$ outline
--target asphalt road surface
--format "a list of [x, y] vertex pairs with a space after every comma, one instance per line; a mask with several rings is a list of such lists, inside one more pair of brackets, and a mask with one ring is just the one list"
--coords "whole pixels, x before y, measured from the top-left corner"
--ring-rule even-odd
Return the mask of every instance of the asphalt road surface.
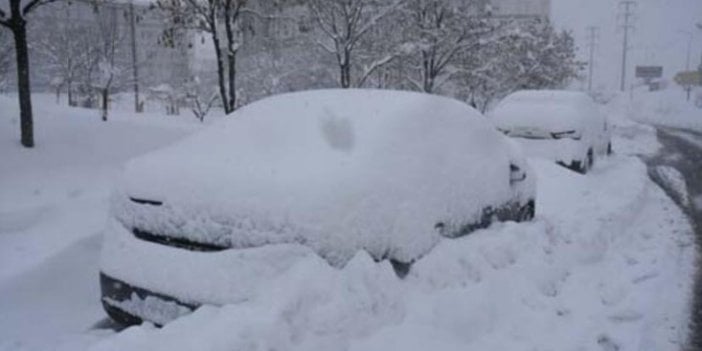
[[[672, 197], [689, 217], [696, 233], [696, 247], [702, 258], [702, 133], [689, 130], [662, 127], [658, 127], [658, 139], [663, 147], [655, 157], [645, 159], [653, 180], [658, 182]], [[702, 270], [698, 267], [694, 289], [694, 296], [691, 320], [692, 324], [691, 336], [689, 342], [689, 350], [702, 350]], [[655, 174], [655, 169], [659, 166], [668, 166], [676, 168], [685, 179], [690, 200], [688, 204], [676, 197], [674, 193], [666, 184], [662, 184]]]

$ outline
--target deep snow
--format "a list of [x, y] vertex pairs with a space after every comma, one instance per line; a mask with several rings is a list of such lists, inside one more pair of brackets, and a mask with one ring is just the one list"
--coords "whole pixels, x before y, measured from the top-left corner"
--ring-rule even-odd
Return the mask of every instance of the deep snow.
[[398, 280], [387, 263], [376, 264], [364, 253], [357, 254], [342, 271], [331, 267], [315, 255], [308, 255], [286, 268], [284, 274], [261, 280], [261, 287], [241, 303], [220, 307], [205, 307], [158, 330], [149, 325], [133, 327], [119, 333], [92, 327], [103, 318], [97, 288], [97, 255], [101, 229], [106, 223], [108, 190], [123, 162], [128, 158], [177, 139], [198, 128], [193, 124], [157, 116], [127, 116], [103, 124], [95, 111], [60, 108], [49, 102], [37, 103], [38, 149], [21, 150], [16, 141], [15, 101], [0, 96], [0, 157], [13, 167], [0, 167], [0, 311], [0, 350], [195, 350], [267, 350], [271, 349], [326, 350], [434, 349], [439, 350], [489, 349], [498, 350], [678, 350], [687, 333], [687, 305], [692, 283], [694, 249], [690, 226], [672, 201], [646, 177], [646, 167], [631, 154], [650, 154], [658, 148], [653, 129], [627, 120], [625, 104], [608, 107], [616, 122], [614, 145], [617, 156], [597, 164], [589, 175], [579, 175], [540, 159], [531, 161], [539, 179], [537, 217], [532, 223], [501, 223], [461, 239], [439, 243], [430, 254], [417, 263], [405, 281]]
[[[444, 236], [457, 236], [466, 226], [479, 222], [485, 208], [521, 207], [534, 197], [534, 179], [521, 153], [513, 150], [509, 141], [471, 107], [452, 99], [426, 94], [383, 90], [331, 89], [284, 94], [260, 100], [236, 111], [226, 120], [171, 147], [158, 150], [127, 163], [123, 187], [113, 201], [112, 213], [128, 229], [135, 228], [152, 233], [226, 247], [244, 248], [283, 243], [302, 243], [312, 248], [334, 266], [341, 267], [359, 250], [365, 250], [378, 260], [387, 258], [410, 263], [426, 254]], [[510, 182], [512, 164], [520, 166], [527, 177], [521, 182]], [[136, 204], [128, 198], [155, 200], [163, 203], [160, 207]], [[107, 273], [117, 277], [130, 277], [112, 264]], [[119, 257], [124, 261], [130, 250], [121, 250]], [[136, 255], [131, 261], [148, 261]], [[160, 272], [165, 277], [174, 275]]]
[[[697, 131], [702, 131], [702, 108], [696, 107], [692, 101], [686, 101], [685, 94], [679, 87], [675, 87], [661, 91], [653, 92], [646, 91], [643, 87], [636, 89], [626, 94], [617, 95], [613, 104], [618, 104], [626, 107], [626, 114], [628, 118], [643, 123], [696, 130]], [[702, 95], [702, 89], [696, 89], [695, 94]]]
[[51, 95], [36, 95], [34, 99], [37, 147], [32, 150], [21, 149], [18, 139], [19, 127], [16, 97], [0, 96], [0, 241], [0, 350], [45, 350], [53, 348], [80, 349], [86, 343], [105, 335], [106, 331], [89, 331], [91, 326], [105, 317], [99, 302], [98, 273], [98, 260], [101, 241], [100, 233], [104, 228], [107, 217], [108, 196], [124, 162], [130, 158], [178, 139], [200, 127], [193, 121], [149, 115], [135, 117], [117, 112], [114, 116], [115, 121], [101, 122], [98, 111], [56, 106]]

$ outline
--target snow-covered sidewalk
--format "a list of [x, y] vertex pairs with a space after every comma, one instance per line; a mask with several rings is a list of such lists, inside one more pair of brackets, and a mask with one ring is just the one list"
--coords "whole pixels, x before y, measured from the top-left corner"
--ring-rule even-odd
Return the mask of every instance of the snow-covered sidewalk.
[[[148, 325], [129, 328], [119, 333], [91, 328], [104, 316], [100, 310], [97, 283], [97, 263], [100, 227], [104, 225], [109, 185], [124, 159], [187, 134], [192, 128], [176, 128], [132, 122], [129, 118], [110, 124], [70, 118], [63, 113], [61, 119], [38, 117], [38, 125], [51, 126], [40, 133], [46, 147], [31, 151], [19, 150], [14, 139], [16, 131], [2, 126], [0, 156], [18, 166], [0, 170], [0, 213], [12, 221], [0, 220], [0, 350], [294, 350], [598, 350], [679, 350], [687, 334], [688, 306], [695, 256], [691, 229], [679, 208], [647, 177], [645, 164], [629, 154], [649, 153], [657, 147], [650, 128], [626, 121], [616, 123], [615, 156], [597, 164], [590, 174], [583, 176], [541, 160], [531, 160], [538, 177], [537, 217], [532, 223], [501, 223], [456, 240], [444, 240], [428, 255], [416, 263], [406, 280], [397, 279], [388, 263], [375, 264], [365, 253], [359, 253], [343, 270], [336, 270], [314, 255], [300, 261], [279, 278], [262, 283], [256, 297], [236, 305], [203, 308], [160, 329]], [[63, 176], [52, 176], [70, 160], [88, 160], [63, 169]], [[94, 135], [78, 143], [78, 135]], [[26, 210], [49, 207], [49, 212]]]
[[467, 347], [489, 350], [596, 350], [600, 349], [678, 350], [685, 339], [688, 296], [690, 290], [694, 253], [689, 225], [676, 206], [647, 178], [645, 167], [638, 159], [619, 156], [598, 165], [592, 174], [583, 176], [541, 160], [533, 162], [540, 178], [538, 219], [528, 224], [499, 224], [458, 240], [445, 240], [415, 265], [409, 277], [403, 282], [395, 278], [388, 264], [374, 264], [366, 254], [358, 254], [344, 270], [336, 270], [314, 257], [296, 264], [280, 279], [265, 283], [255, 299], [237, 305], [204, 308], [161, 329], [145, 326], [131, 328], [98, 344], [93, 350], [426, 350], [463, 350]]
[[174, 141], [200, 128], [197, 123], [177, 120], [116, 113], [114, 121], [101, 122], [98, 111], [57, 106], [51, 96], [35, 96], [35, 120], [37, 147], [31, 151], [21, 148], [18, 141], [19, 125], [16, 99], [0, 95], [0, 231], [0, 350], [48, 350], [65, 345], [65, 350], [77, 349], [105, 332], [85, 332], [106, 316], [99, 303], [98, 262], [102, 231], [107, 219], [108, 196], [124, 162], [130, 158]]

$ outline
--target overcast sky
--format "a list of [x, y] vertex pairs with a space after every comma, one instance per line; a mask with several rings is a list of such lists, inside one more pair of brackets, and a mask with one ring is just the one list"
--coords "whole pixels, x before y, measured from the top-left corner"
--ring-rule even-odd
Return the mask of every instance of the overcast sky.
[[[696, 28], [695, 23], [702, 23], [702, 0], [637, 0], [638, 5], [635, 9], [635, 21], [636, 29], [631, 36], [630, 64], [628, 77], [633, 77], [634, 65], [663, 65], [665, 77], [672, 77], [677, 72], [685, 68], [687, 44], [689, 36], [682, 32], [687, 32], [693, 35], [691, 66], [697, 68], [702, 52], [702, 31]], [[618, 89], [620, 72], [623, 32], [616, 27], [623, 22], [617, 18], [619, 0], [552, 0], [552, 16], [556, 26], [573, 32], [580, 50], [582, 59], [586, 59], [586, 26], [600, 26], [599, 45], [595, 55], [595, 72], [594, 85]]]

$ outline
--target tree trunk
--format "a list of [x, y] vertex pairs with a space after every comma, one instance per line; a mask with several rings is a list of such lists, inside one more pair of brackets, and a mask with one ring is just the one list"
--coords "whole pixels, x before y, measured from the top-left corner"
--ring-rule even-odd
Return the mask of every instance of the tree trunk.
[[225, 83], [223, 59], [220, 44], [219, 37], [215, 26], [212, 35], [213, 43], [215, 51], [217, 63], [218, 84], [221, 98], [225, 113], [228, 114], [232, 111], [230, 106]]
[[227, 59], [228, 81], [228, 98], [230, 111], [234, 111], [236, 108], [236, 53], [234, 27], [237, 15], [238, 15], [238, 8], [232, 9], [232, 6], [239, 7], [231, 0], [227, 0], [224, 5], [224, 16], [225, 32], [227, 44], [227, 50], [226, 55]]
[[73, 102], [72, 85], [72, 80], [68, 80], [66, 86], [67, 90], [67, 94], [68, 106], [74, 107], [76, 105], [74, 101]]
[[230, 109], [232, 111], [236, 109], [236, 98], [237, 100], [236, 91], [236, 52], [228, 52], [228, 63], [229, 95]]
[[12, 31], [14, 36], [18, 81], [18, 86], [20, 113], [21, 141], [22, 145], [28, 148], [34, 147], [33, 124], [31, 97], [31, 89], [29, 71], [29, 61], [26, 32], [26, 26], [24, 20], [15, 16], [13, 23]]
[[144, 112], [142, 110], [142, 105], [140, 104], [139, 83], [138, 50], [137, 52], [136, 25], [136, 18], [134, 12], [134, 3], [130, 1], [129, 6], [130, 34], [131, 48], [133, 78], [134, 82], [133, 83], [135, 106], [135, 112], [138, 113]]
[[106, 88], [102, 89], [102, 121], [107, 121], [108, 115], [108, 111], [109, 105], [108, 107], [109, 93], [109, 88]]
[[422, 52], [423, 60], [423, 84], [422, 88], [425, 93], [433, 93], [434, 83], [433, 75], [434, 67], [434, 53]]
[[345, 89], [350, 87], [351, 86], [350, 81], [350, 65], [348, 64], [341, 64], [340, 67], [340, 79], [341, 87]]

